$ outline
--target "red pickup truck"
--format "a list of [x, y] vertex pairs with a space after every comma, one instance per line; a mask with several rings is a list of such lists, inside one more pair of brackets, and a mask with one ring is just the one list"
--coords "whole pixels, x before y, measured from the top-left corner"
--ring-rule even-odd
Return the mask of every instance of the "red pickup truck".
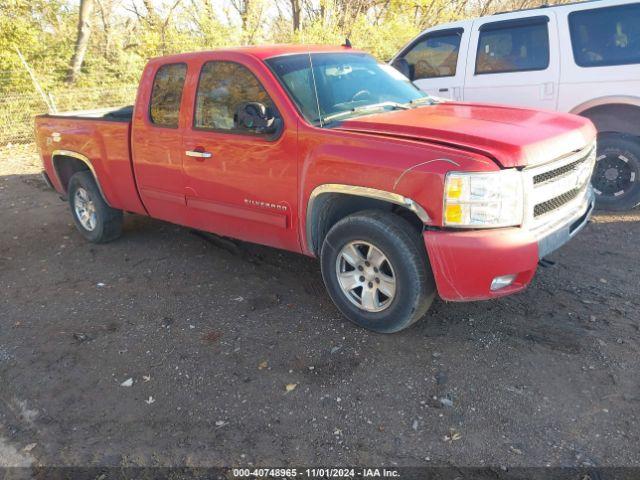
[[423, 93], [398, 72], [362, 52], [342, 47], [267, 46], [185, 54], [151, 59], [143, 73], [134, 107], [37, 116], [36, 133], [47, 180], [68, 201], [76, 226], [88, 241], [107, 242], [120, 236], [124, 211], [148, 216], [208, 232], [320, 257], [322, 273], [329, 295], [345, 316], [359, 325], [380, 332], [395, 332], [407, 327], [425, 314], [436, 295], [447, 301], [487, 300], [523, 290], [530, 282], [541, 259], [573, 237], [587, 222], [595, 201], [589, 182], [595, 160], [595, 129], [589, 121], [577, 116], [501, 106], [437, 101]]

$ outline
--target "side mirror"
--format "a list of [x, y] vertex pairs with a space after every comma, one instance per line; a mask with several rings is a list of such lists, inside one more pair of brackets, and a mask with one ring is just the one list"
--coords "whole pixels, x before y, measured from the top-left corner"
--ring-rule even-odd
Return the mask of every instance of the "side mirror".
[[411, 80], [412, 80], [411, 75], [411, 71], [410, 66], [408, 62], [405, 58], [401, 57], [394, 60], [391, 66], [397, 70], [405, 76]]
[[268, 134], [275, 133], [279, 124], [270, 109], [260, 102], [244, 102], [237, 107], [234, 114], [234, 128], [243, 129], [260, 134]]

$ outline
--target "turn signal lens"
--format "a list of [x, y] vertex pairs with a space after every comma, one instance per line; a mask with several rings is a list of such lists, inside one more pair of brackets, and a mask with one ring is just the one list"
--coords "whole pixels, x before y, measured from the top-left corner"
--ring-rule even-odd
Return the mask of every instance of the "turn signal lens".
[[445, 222], [447, 223], [458, 224], [462, 223], [463, 219], [463, 210], [461, 205], [453, 204], [447, 206], [445, 213]]
[[459, 177], [452, 177], [451, 180], [447, 184], [446, 197], [449, 199], [456, 199], [460, 198], [463, 192], [464, 188], [464, 183], [465, 183], [463, 179]]

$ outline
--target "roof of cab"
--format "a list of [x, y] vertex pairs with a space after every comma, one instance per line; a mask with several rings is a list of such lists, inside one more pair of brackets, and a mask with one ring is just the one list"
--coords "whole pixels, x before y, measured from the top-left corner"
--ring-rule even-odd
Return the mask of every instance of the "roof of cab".
[[361, 52], [355, 49], [349, 47], [326, 45], [311, 45], [289, 44], [278, 44], [274, 45], [248, 46], [241, 47], [220, 49], [177, 54], [166, 56], [153, 58], [149, 61], [169, 61], [176, 62], [183, 61], [197, 57], [203, 54], [218, 53], [234, 53], [252, 56], [261, 60], [265, 60], [269, 58], [283, 55], [311, 53], [334, 52]]

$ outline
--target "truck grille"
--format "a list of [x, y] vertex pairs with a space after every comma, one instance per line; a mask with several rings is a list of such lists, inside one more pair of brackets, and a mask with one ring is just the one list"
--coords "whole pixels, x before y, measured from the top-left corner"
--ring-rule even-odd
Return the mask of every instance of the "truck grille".
[[543, 202], [538, 204], [534, 206], [534, 218], [557, 209], [569, 202], [577, 197], [581, 190], [575, 189]]
[[582, 164], [588, 160], [588, 155], [583, 157], [568, 164], [543, 173], [538, 174], [533, 177], [534, 184], [538, 184], [546, 182], [558, 177], [562, 176], [571, 172], [577, 168]]
[[528, 191], [529, 218], [535, 228], [545, 225], [557, 218], [562, 216], [575, 207], [575, 200], [583, 197], [587, 189], [595, 163], [595, 143], [581, 150], [559, 159], [539, 166], [528, 167], [524, 171], [525, 175], [529, 180]]

